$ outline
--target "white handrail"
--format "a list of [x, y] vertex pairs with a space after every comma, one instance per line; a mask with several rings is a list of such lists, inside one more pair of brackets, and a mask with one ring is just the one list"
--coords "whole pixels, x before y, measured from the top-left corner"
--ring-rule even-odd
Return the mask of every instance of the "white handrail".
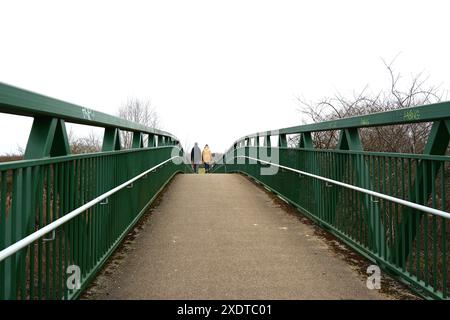
[[154, 170], [168, 162], [181, 156], [174, 156], [145, 171], [140, 174], [116, 187], [101, 195], [88, 202], [80, 207], [68, 213], [62, 217], [34, 232], [4, 249], [0, 253], [0, 262], [20, 250], [52, 231], [103, 200], [122, 189]]
[[341, 182], [306, 172], [292, 168], [259, 159], [247, 156], [235, 156], [238, 158], [246, 158], [261, 162], [267, 164], [275, 166], [301, 174], [307, 176], [320, 180], [325, 181], [337, 185], [350, 189], [355, 190], [379, 198], [387, 200], [393, 202], [415, 209], [428, 213], [450, 219], [450, 213], [445, 211], [429, 207], [405, 200], [374, 191]]

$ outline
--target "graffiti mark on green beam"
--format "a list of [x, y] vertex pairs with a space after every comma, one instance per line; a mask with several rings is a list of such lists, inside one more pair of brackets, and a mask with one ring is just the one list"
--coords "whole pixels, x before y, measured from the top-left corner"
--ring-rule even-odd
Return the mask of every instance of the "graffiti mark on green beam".
[[88, 120], [93, 120], [94, 118], [94, 110], [88, 108], [84, 108], [83, 106], [82, 110], [83, 118], [84, 118]]
[[404, 119], [410, 121], [415, 120], [419, 120], [420, 118], [420, 112], [417, 110], [409, 110], [404, 112]]
[[365, 118], [361, 119], [361, 125], [364, 126], [370, 125], [370, 123], [369, 119]]

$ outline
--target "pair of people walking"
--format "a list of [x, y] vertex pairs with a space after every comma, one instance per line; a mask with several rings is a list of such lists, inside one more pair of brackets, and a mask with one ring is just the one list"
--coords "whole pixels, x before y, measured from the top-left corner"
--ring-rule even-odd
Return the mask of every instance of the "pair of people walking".
[[208, 144], [206, 144], [202, 152], [198, 146], [198, 145], [197, 141], [191, 151], [191, 162], [195, 173], [198, 173], [199, 164], [204, 163], [205, 173], [209, 173], [210, 165], [212, 161], [212, 155], [210, 150]]

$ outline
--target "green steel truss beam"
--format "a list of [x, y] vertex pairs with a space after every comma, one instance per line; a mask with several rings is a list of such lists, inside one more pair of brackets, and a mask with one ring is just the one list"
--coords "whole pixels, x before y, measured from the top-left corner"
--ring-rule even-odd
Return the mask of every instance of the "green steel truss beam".
[[132, 148], [142, 148], [144, 147], [143, 138], [143, 134], [140, 132], [133, 132], [133, 135]]
[[278, 142], [278, 146], [283, 148], [288, 146], [287, 143], [287, 141], [286, 134], [280, 134], [279, 137]]
[[339, 150], [346, 150], [363, 151], [362, 143], [361, 142], [358, 129], [356, 128], [347, 128], [349, 129], [344, 129], [340, 131], [340, 134], [337, 146], [338, 151]]
[[154, 134], [149, 134], [148, 139], [149, 139], [148, 142], [148, 146], [151, 147], [156, 147], [156, 138]]
[[102, 151], [112, 151], [119, 150], [121, 149], [120, 132], [118, 128], [114, 128], [108, 127], [105, 129], [103, 142]]
[[[243, 144], [245, 148], [244, 151], [245, 152], [244, 155], [248, 157], [250, 152], [250, 142], [251, 142], [250, 138], [245, 138]], [[245, 164], [249, 164], [250, 162], [251, 161], [247, 158], [243, 159], [245, 160]]]
[[55, 118], [41, 117], [36, 117], [33, 122], [32, 128], [29, 137], [24, 156], [24, 159], [33, 159], [49, 157], [62, 156], [70, 154], [69, 144], [64, 120]]
[[164, 136], [162, 136], [158, 135], [158, 147], [163, 146], [165, 145], [165, 141]]
[[305, 133], [300, 133], [299, 148], [304, 148], [313, 149], [314, 147], [311, 132], [303, 132]]

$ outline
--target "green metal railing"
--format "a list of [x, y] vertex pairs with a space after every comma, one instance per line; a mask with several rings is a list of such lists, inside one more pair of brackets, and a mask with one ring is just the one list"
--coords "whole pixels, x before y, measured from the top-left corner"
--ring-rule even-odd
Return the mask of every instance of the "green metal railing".
[[[0, 299], [72, 299], [78, 296], [91, 280], [159, 193], [175, 174], [182, 172], [190, 172], [191, 168], [176, 159], [183, 157], [183, 150], [179, 147], [177, 138], [166, 132], [149, 128], [101, 113], [6, 85], [0, 83], [0, 113], [10, 113], [35, 117], [23, 161], [0, 163]], [[65, 121], [104, 127], [103, 152], [71, 156], [65, 126]], [[7, 248], [16, 247], [17, 243], [34, 235], [44, 228], [51, 226], [89, 202], [94, 203], [69, 220], [15, 252], [1, 257]], [[121, 150], [119, 130], [133, 131], [133, 149]], [[149, 147], [143, 147], [143, 134], [149, 134]], [[80, 276], [72, 281], [71, 276], [78, 276], [73, 267], [79, 268]], [[137, 180], [128, 183], [133, 177]]]
[[[448, 273], [450, 266], [450, 256], [448, 252], [450, 244], [450, 202], [448, 198], [450, 191], [450, 156], [446, 155], [450, 139], [450, 102], [410, 108], [327, 122], [252, 134], [238, 139], [226, 153], [221, 163], [214, 166], [211, 172], [220, 173], [239, 172], [248, 175], [274, 192], [365, 256], [409, 284], [420, 294], [437, 299], [448, 299], [450, 284]], [[360, 128], [408, 124], [429, 121], [432, 125], [423, 154], [409, 154], [364, 151], [360, 137]], [[339, 129], [340, 137], [336, 149], [319, 149], [314, 147], [314, 133]], [[290, 133], [299, 135], [299, 143], [294, 147], [287, 147], [287, 137]], [[270, 136], [278, 136], [278, 145], [272, 146], [270, 142]]]

